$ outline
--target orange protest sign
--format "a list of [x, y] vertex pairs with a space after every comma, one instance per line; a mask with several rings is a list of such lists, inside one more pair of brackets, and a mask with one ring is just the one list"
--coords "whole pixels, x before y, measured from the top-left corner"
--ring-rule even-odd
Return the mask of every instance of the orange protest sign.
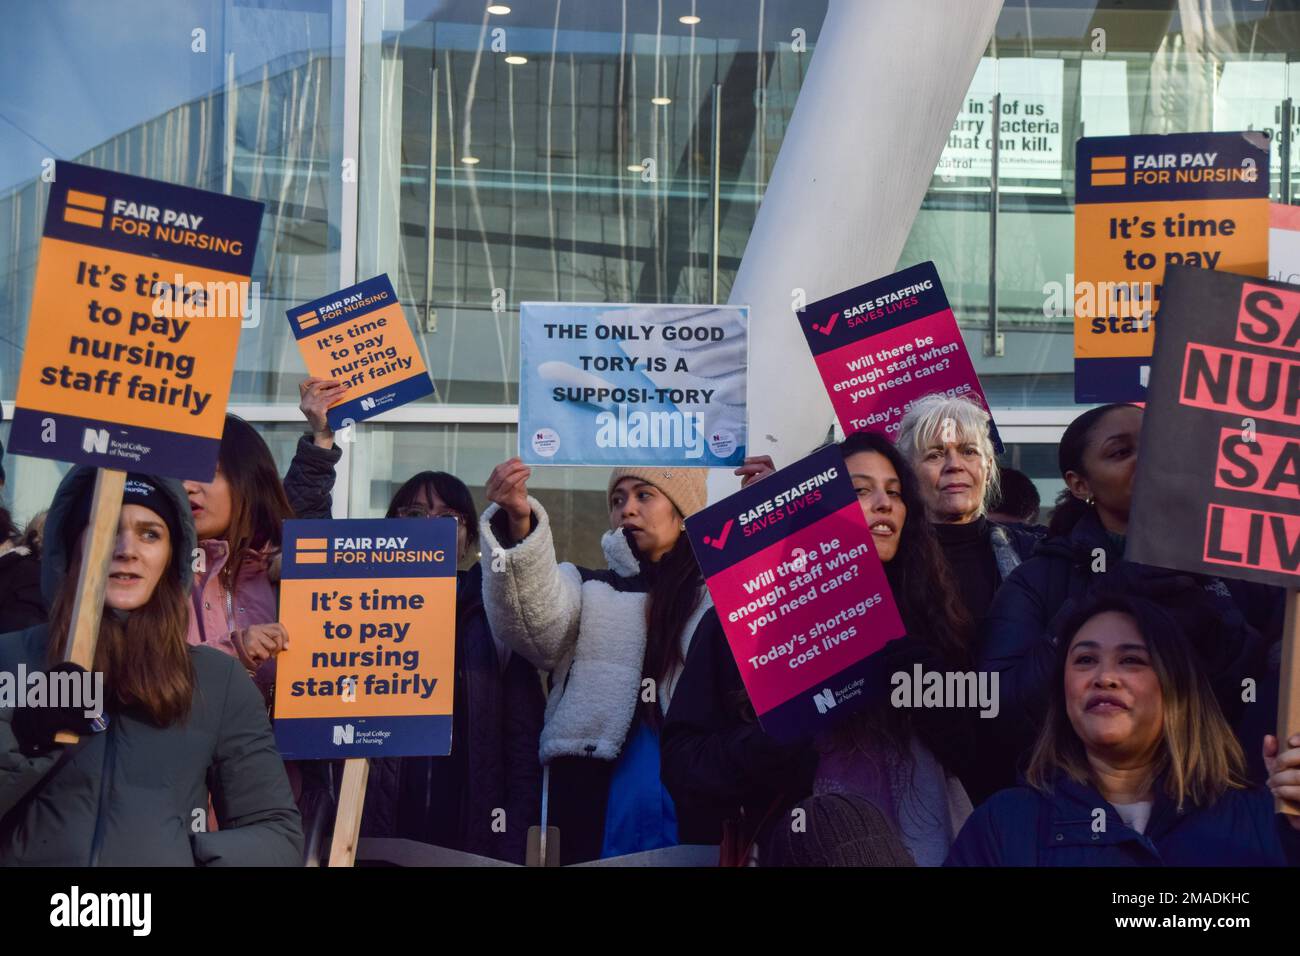
[[347, 386], [345, 396], [328, 410], [327, 418], [331, 428], [338, 429], [372, 417], [429, 394], [435, 390], [414, 337], [387, 276], [382, 275], [287, 311], [289, 322], [311, 376], [344, 381]]
[[50, 193], [10, 441], [14, 453], [207, 481], [215, 470], [262, 211], [259, 203], [59, 161]]
[[1076, 176], [1074, 304], [1075, 400], [1080, 403], [1145, 401], [1165, 272], [1168, 266], [1186, 266], [1265, 277], [1268, 270], [1268, 146], [1259, 133], [1190, 133], [1079, 139], [1076, 150]]
[[290, 646], [277, 657], [275, 724], [276, 740], [285, 759], [443, 755], [450, 753], [455, 642], [456, 526], [450, 519], [354, 519], [291, 521], [285, 523], [280, 619], [289, 634]]

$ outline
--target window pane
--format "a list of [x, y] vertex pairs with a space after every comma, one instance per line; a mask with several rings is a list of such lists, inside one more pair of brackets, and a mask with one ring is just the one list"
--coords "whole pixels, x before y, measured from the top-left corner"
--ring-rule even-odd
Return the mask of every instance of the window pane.
[[[364, 31], [359, 276], [388, 272], [420, 337], [439, 393], [428, 402], [513, 404], [517, 401], [519, 305], [520, 301], [713, 302], [712, 256], [718, 255], [717, 300], [725, 302], [823, 19], [826, 3], [786, 0], [743, 3], [699, 2], [700, 24], [684, 26], [666, 6], [623, 0], [514, 7], [507, 16], [488, 16], [479, 0], [367, 4]], [[715, 82], [720, 84], [718, 240], [713, 244], [712, 193]]]
[[[263, 201], [266, 205], [253, 274], [253, 298], [241, 337], [231, 396], [233, 402], [295, 401], [303, 367], [283, 316], [287, 308], [338, 288], [342, 181], [340, 0], [118, 0], [110, 4], [79, 0], [49, 0], [39, 4], [8, 4], [0, 40], [0, 114], [13, 121], [0, 124], [0, 343], [0, 398], [14, 398], [47, 193], [41, 170], [51, 157]], [[63, 69], [68, 63], [93, 64], [93, 69]]]
[[[407, 479], [424, 470], [445, 471], [467, 484], [480, 515], [487, 505], [484, 486], [494, 466], [517, 454], [517, 433], [514, 425], [381, 425], [365, 423], [357, 427], [351, 454], [352, 515], [356, 517], [383, 517], [394, 493]], [[609, 471], [602, 468], [535, 467], [528, 483], [529, 493], [541, 502], [550, 519], [558, 557], [584, 566], [605, 567], [599, 540], [607, 528], [606, 491]]]

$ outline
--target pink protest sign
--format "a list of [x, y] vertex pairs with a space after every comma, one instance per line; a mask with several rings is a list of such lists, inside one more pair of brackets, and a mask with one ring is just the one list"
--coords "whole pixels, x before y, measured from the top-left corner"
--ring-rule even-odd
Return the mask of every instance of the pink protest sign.
[[[840, 424], [846, 434], [861, 430], [881, 432], [896, 440], [901, 419], [913, 401], [930, 393], [972, 397], [988, 410], [988, 404], [933, 263], [927, 262], [808, 305], [798, 317]], [[995, 429], [993, 442], [1001, 448]]]
[[687, 519], [687, 532], [762, 729], [776, 738], [795, 739], [813, 734], [827, 722], [869, 702], [871, 692], [880, 682], [870, 655], [905, 632], [865, 518], [837, 447], [829, 446]]

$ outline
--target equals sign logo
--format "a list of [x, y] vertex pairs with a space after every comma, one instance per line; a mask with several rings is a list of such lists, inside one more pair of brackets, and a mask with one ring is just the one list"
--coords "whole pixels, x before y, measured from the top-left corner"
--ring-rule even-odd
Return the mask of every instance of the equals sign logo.
[[297, 564], [328, 564], [328, 538], [299, 538], [296, 543], [295, 550], [295, 560]]
[[1092, 156], [1090, 163], [1090, 185], [1094, 187], [1107, 186], [1122, 186], [1126, 184], [1126, 156]]
[[96, 228], [103, 228], [106, 197], [77, 190], [69, 189], [66, 196], [64, 215], [64, 221]]

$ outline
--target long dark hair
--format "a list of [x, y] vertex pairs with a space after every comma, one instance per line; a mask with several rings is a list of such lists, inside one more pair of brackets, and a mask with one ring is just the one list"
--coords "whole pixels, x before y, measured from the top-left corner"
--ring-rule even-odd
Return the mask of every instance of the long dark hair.
[[[631, 535], [626, 536], [633, 551], [640, 560], [642, 571], [649, 585], [646, 597], [646, 648], [643, 660], [643, 682], [648, 679], [657, 687], [682, 663], [680, 636], [686, 624], [699, 605], [702, 595], [703, 578], [686, 534], [681, 533], [673, 547], [656, 562], [651, 562], [640, 554]], [[637, 707], [650, 726], [658, 728], [662, 722], [662, 713], [657, 701], [657, 694], [639, 696]], [[680, 522], [681, 516], [674, 506], [674, 513]]]
[[[106, 607], [102, 614], [92, 670], [104, 673], [106, 705], [139, 711], [158, 727], [165, 727], [185, 717], [191, 708], [195, 679], [187, 642], [190, 602], [182, 586], [174, 555], [170, 557], [149, 601], [122, 619]], [[47, 661], [52, 666], [63, 661], [77, 593], [81, 561], [79, 553], [72, 560], [51, 609]]]
[[[1073, 420], [1063, 433], [1058, 449], [1058, 461], [1060, 473], [1063, 479], [1072, 471], [1085, 477], [1084, 456], [1094, 437], [1095, 431], [1105, 417], [1111, 412], [1118, 409], [1136, 407], [1129, 403], [1110, 403], [1084, 412]], [[1049, 526], [1049, 536], [1067, 536], [1082, 518], [1092, 511], [1091, 507], [1076, 497], [1068, 487], [1058, 493]]]
[[411, 477], [395, 492], [386, 513], [385, 518], [397, 517], [399, 511], [414, 504], [422, 491], [426, 499], [431, 501], [435, 495], [460, 517], [466, 531], [468, 548], [476, 548], [479, 538], [476, 507], [468, 487], [457, 477], [446, 472], [424, 471]]
[[247, 421], [228, 413], [218, 454], [218, 467], [230, 486], [231, 498], [230, 520], [224, 538], [228, 546], [228, 560], [222, 571], [223, 584], [233, 593], [242, 567], [250, 552], [258, 552], [267, 548], [278, 549], [282, 544], [282, 522], [295, 516], [283, 487], [273, 456], [264, 439]]
[[1246, 787], [1243, 750], [1220, 709], [1207, 678], [1176, 620], [1159, 606], [1145, 599], [1108, 593], [1090, 600], [1071, 617], [1057, 648], [1049, 712], [1036, 741], [1026, 773], [1026, 781], [1037, 790], [1050, 793], [1055, 779], [1062, 774], [1082, 784], [1093, 783], [1086, 749], [1069, 720], [1063, 684], [1071, 644], [1080, 629], [1095, 616], [1112, 610], [1132, 618], [1144, 639], [1162, 691], [1164, 729], [1159, 755], [1151, 771], [1151, 783], [1162, 780], [1165, 794], [1181, 809], [1187, 800], [1197, 807], [1211, 804], [1227, 790]]
[[925, 508], [915, 473], [896, 446], [886, 437], [877, 433], [859, 431], [848, 436], [840, 445], [843, 458], [863, 452], [879, 453], [889, 461], [899, 477], [901, 499], [908, 513], [900, 531], [898, 551], [884, 567], [908, 636], [932, 648], [946, 662], [957, 668], [965, 668], [970, 664], [973, 623], [961, 600], [948, 563], [944, 557], [932, 525], [925, 517]]
[[[856, 431], [839, 444], [844, 458], [866, 451], [884, 455], [899, 477], [901, 500], [907, 511], [894, 558], [883, 566], [909, 639], [933, 650], [945, 666], [959, 671], [970, 667], [974, 625], [958, 594], [957, 588], [925, 510], [915, 473], [894, 444], [881, 434]], [[881, 745], [906, 765], [913, 728], [909, 710], [892, 707], [888, 699], [883, 699], [837, 724], [830, 733], [830, 749], [851, 749], [870, 754]]]

